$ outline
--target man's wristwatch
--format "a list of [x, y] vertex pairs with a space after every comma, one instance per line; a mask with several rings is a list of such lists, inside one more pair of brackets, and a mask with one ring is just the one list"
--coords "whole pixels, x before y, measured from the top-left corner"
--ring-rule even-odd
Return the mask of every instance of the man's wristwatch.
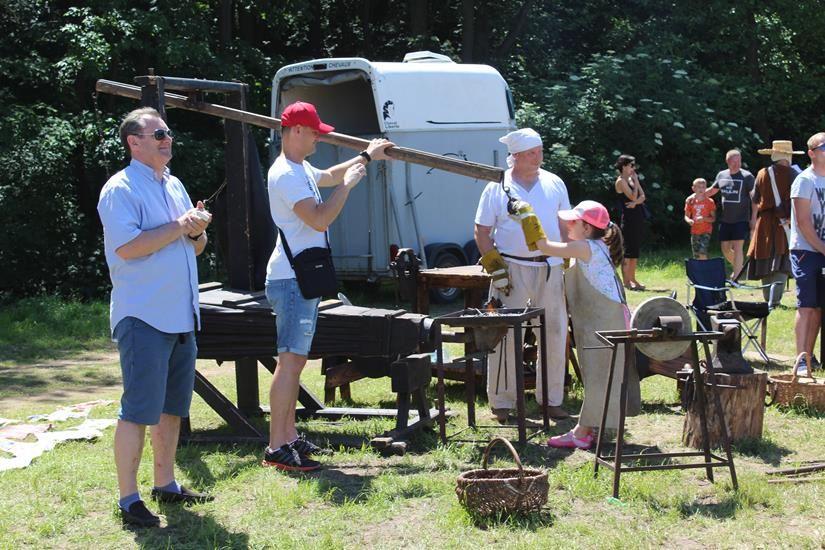
[[372, 160], [371, 156], [369, 154], [366, 150], [359, 152], [359, 156], [363, 157], [366, 161], [367, 165]]
[[198, 241], [200, 238], [204, 233], [205, 232], [202, 232], [196, 236], [187, 235], [188, 238], [194, 241]]

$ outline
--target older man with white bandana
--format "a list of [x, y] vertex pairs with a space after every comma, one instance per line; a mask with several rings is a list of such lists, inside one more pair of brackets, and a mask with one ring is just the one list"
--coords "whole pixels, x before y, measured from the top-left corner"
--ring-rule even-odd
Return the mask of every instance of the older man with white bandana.
[[[536, 396], [541, 406], [542, 384], [547, 383], [548, 414], [555, 419], [567, 418], [568, 414], [562, 408], [567, 330], [567, 313], [564, 298], [562, 259], [546, 257], [526, 242], [519, 213], [520, 202], [531, 205], [549, 239], [555, 241], [566, 240], [557, 215], [559, 210], [571, 208], [565, 183], [557, 176], [542, 169], [543, 149], [541, 137], [533, 129], [525, 128], [510, 133], [499, 140], [508, 146], [508, 166], [502, 183], [490, 182], [482, 193], [475, 218], [475, 237], [485, 270], [493, 275], [491, 296], [499, 298], [505, 307], [525, 307], [529, 301], [531, 306], [545, 308], [546, 321], [547, 365], [548, 381], [542, 381], [538, 368]], [[505, 422], [516, 401], [513, 337], [508, 335], [504, 354], [500, 346], [488, 359], [487, 394], [493, 413], [500, 422]]]

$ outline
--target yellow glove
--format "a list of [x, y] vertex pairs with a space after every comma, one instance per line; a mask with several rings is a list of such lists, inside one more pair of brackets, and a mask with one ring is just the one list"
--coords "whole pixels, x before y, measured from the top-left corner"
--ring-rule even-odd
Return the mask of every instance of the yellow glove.
[[509, 279], [508, 266], [497, 249], [493, 248], [482, 256], [479, 261], [485, 271], [492, 276], [492, 286], [504, 294], [509, 295], [511, 288]]
[[531, 205], [523, 201], [516, 201], [512, 217], [520, 221], [527, 245], [530, 251], [538, 250], [536, 243], [540, 240], [546, 239], [546, 235], [543, 230], [541, 223], [534, 211]]

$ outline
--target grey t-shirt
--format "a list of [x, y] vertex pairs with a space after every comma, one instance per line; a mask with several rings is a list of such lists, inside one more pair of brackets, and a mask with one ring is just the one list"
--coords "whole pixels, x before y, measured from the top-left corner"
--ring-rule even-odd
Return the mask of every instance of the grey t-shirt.
[[754, 186], [754, 176], [748, 171], [743, 169], [732, 175], [729, 169], [724, 169], [717, 174], [715, 181], [720, 190], [721, 202], [721, 214], [718, 219], [724, 223], [735, 223], [749, 221], [751, 213], [751, 203], [750, 194]]
[[[819, 176], [813, 171], [812, 167], [808, 167], [795, 178], [791, 188], [791, 199], [800, 198], [810, 200], [810, 209], [815, 232], [821, 240], [825, 240], [825, 176]], [[806, 240], [797, 228], [796, 211], [792, 208], [790, 246], [791, 250], [801, 250], [816, 251]]]

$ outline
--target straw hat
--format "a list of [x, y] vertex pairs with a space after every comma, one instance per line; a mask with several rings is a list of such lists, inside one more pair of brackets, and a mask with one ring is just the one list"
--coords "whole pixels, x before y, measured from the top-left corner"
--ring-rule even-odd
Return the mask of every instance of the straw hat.
[[801, 155], [806, 153], [802, 151], [794, 151], [791, 140], [774, 140], [772, 143], [772, 147], [767, 149], [759, 149], [758, 153], [762, 155], [771, 155], [771, 160], [775, 161], [784, 159], [791, 160], [793, 154]]

